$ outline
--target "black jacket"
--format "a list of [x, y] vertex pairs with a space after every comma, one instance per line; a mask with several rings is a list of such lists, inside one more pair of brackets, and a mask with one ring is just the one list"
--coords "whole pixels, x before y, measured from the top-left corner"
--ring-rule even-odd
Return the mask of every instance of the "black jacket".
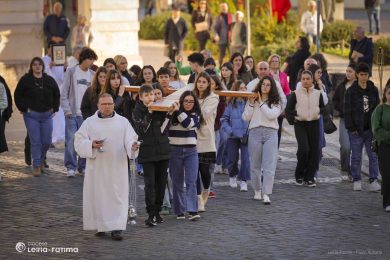
[[95, 113], [98, 109], [97, 105], [98, 101], [99, 93], [100, 93], [100, 89], [96, 89], [98, 90], [94, 93], [93, 92], [92, 87], [88, 87], [83, 96], [80, 108], [82, 115], [82, 116], [84, 120], [91, 116], [95, 114]]
[[3, 112], [1, 116], [4, 121], [9, 121], [13, 112], [12, 104], [13, 104], [12, 96], [9, 88], [4, 78], [0, 76], [0, 82], [4, 85], [6, 92], [7, 96], [8, 106]]
[[132, 116], [135, 130], [138, 135], [138, 140], [142, 142], [139, 149], [139, 154], [138, 159], [139, 163], [156, 162], [163, 160], [168, 160], [170, 157], [170, 148], [168, 136], [165, 134], [161, 133], [161, 127], [164, 122], [166, 117], [166, 113], [162, 112], [157, 112], [149, 113], [147, 107], [140, 101], [138, 101], [134, 109]]
[[167, 46], [168, 44], [170, 49], [174, 49], [181, 50], [183, 49], [183, 42], [185, 38], [188, 33], [188, 29], [186, 23], [184, 19], [180, 17], [179, 21], [175, 24], [171, 17], [167, 22], [165, 27], [164, 36], [165, 43]]
[[[351, 87], [345, 92], [344, 105], [344, 113], [345, 125], [348, 131], [352, 132], [356, 131], [360, 132], [360, 133], [364, 131], [364, 121], [363, 98], [364, 93], [361, 87], [359, 86], [358, 81], [355, 81]], [[371, 116], [374, 110], [379, 103], [379, 94], [377, 89], [372, 81], [368, 81], [366, 90], [367, 90], [369, 106], [369, 125], [371, 121]]]
[[358, 63], [363, 62], [368, 64], [370, 68], [370, 72], [371, 72], [373, 61], [374, 51], [374, 47], [372, 39], [373, 38], [369, 38], [365, 37], [360, 41], [355, 40], [357, 39], [352, 39], [350, 45], [350, 49], [349, 58], [352, 63], [352, 61], [351, 56], [354, 50], [358, 52], [363, 54], [363, 57], [359, 58], [358, 59]]
[[291, 56], [287, 58], [288, 67], [286, 72], [289, 77], [289, 84], [291, 91], [295, 90], [297, 82], [298, 74], [300, 69], [303, 68], [304, 62], [311, 54], [309, 50], [299, 49]]
[[333, 98], [332, 97], [333, 105], [334, 109], [339, 112], [339, 116], [340, 118], [344, 118], [344, 99], [346, 90], [345, 88], [346, 80], [345, 80], [339, 85], [338, 85], [335, 91]]
[[27, 112], [28, 108], [34, 111], [39, 112], [44, 112], [48, 111], [52, 109], [54, 113], [59, 110], [60, 102], [60, 91], [58, 86], [55, 80], [50, 76], [44, 73], [41, 79], [35, 78], [32, 73], [27, 73], [20, 79], [15, 90], [14, 95], [15, 103], [18, 109], [22, 112]]

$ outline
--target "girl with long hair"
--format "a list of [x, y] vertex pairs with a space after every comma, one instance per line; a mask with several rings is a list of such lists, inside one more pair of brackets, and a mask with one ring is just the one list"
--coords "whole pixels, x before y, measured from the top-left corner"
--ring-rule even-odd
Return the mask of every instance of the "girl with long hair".
[[249, 122], [249, 132], [248, 143], [250, 162], [250, 168], [252, 184], [255, 194], [253, 199], [258, 200], [263, 199], [264, 204], [270, 204], [270, 194], [272, 194], [278, 153], [278, 138], [277, 134], [278, 128], [278, 124], [277, 119], [282, 111], [280, 98], [275, 81], [269, 76], [265, 76], [258, 84], [253, 91], [254, 93], [253, 97], [248, 99], [242, 118]]
[[[200, 218], [198, 214], [197, 195], [197, 182], [199, 162], [197, 148], [197, 138], [196, 129], [199, 129], [203, 121], [201, 107], [195, 94], [190, 91], [186, 91], [181, 96], [179, 102], [179, 110], [173, 113], [170, 127], [168, 133], [170, 144], [171, 158], [169, 162], [169, 173], [172, 179], [173, 193], [173, 199], [174, 213], [178, 219], [185, 219], [184, 213], [188, 212], [190, 220], [196, 220]], [[183, 188], [183, 183], [186, 183], [186, 189]]]
[[248, 70], [249, 72], [250, 70], [253, 79], [257, 78], [258, 76], [257, 72], [256, 71], [255, 61], [253, 57], [251, 56], [246, 56], [244, 59], [245, 65], [247, 66]]
[[[232, 188], [237, 188], [237, 178], [240, 182], [240, 191], [247, 191], [247, 180], [250, 180], [249, 169], [249, 164], [248, 143], [244, 141], [247, 137], [248, 123], [241, 118], [245, 108], [246, 99], [239, 97], [234, 97], [232, 98], [228, 98], [227, 102], [227, 106], [221, 119], [222, 129], [228, 137], [225, 150], [227, 151], [229, 179], [229, 183]], [[246, 87], [244, 82], [238, 79], [233, 85], [231, 91], [246, 91]], [[241, 161], [240, 170], [238, 167], [239, 154], [241, 154]]]
[[221, 68], [221, 80], [223, 84], [225, 89], [230, 90], [232, 86], [233, 83], [235, 82], [236, 78], [233, 65], [231, 62], [226, 62], [228, 63], [224, 63]]
[[104, 87], [106, 79], [107, 74], [107, 70], [106, 68], [102, 66], [103, 67], [99, 67], [95, 74], [90, 87], [87, 88], [86, 92], [85, 92], [82, 100], [80, 110], [81, 108], [82, 115], [84, 120], [89, 117], [93, 115], [98, 109], [97, 105], [99, 96], [102, 88]]
[[231, 56], [230, 61], [233, 65], [235, 77], [239, 80], [241, 80], [246, 84], [247, 84], [252, 80], [252, 76], [250, 72], [248, 70], [245, 64], [243, 55], [237, 52]]
[[140, 86], [145, 84], [150, 85], [152, 85], [158, 81], [157, 79], [157, 75], [155, 69], [150, 65], [145, 65], [141, 70], [135, 83], [136, 86]]
[[164, 63], [164, 67], [170, 70], [170, 80], [169, 85], [170, 87], [175, 89], [179, 89], [186, 86], [185, 82], [180, 79], [180, 77], [179, 72], [175, 63], [171, 61], [168, 61]]
[[305, 184], [309, 187], [316, 187], [316, 183], [314, 178], [318, 167], [319, 155], [320, 132], [319, 123], [321, 113], [325, 107], [323, 97], [320, 90], [315, 89], [314, 84], [314, 77], [311, 71], [305, 70], [301, 73], [301, 78], [300, 78], [302, 87], [291, 93], [286, 108], [286, 117], [290, 125], [294, 125], [294, 130], [298, 145], [297, 158], [297, 164], [295, 172], [296, 185], [301, 186]]
[[122, 83], [121, 79], [122, 79], [120, 74], [119, 71], [115, 70], [110, 70], [107, 74], [105, 84], [101, 91], [101, 95], [103, 93], [107, 93], [111, 95], [113, 97], [115, 105], [115, 112], [122, 116], [126, 117], [130, 122], [131, 117], [130, 110], [130, 102], [131, 102], [129, 93], [125, 91], [125, 87]]
[[341, 84], [336, 88], [333, 98], [333, 105], [336, 112], [337, 110], [339, 117], [339, 134], [340, 152], [340, 156], [341, 170], [348, 173], [348, 180], [352, 181], [351, 170], [350, 168], [351, 164], [351, 150], [349, 138], [348, 131], [345, 126], [344, 113], [344, 98], [346, 90], [353, 84], [356, 79], [355, 63], [354, 65], [353, 63], [348, 65], [346, 69], [345, 78]]
[[[198, 201], [198, 211], [205, 211], [205, 206], [208, 200], [211, 177], [210, 172], [210, 164], [215, 163], [216, 157], [215, 137], [214, 126], [217, 108], [219, 102], [219, 98], [211, 89], [211, 77], [205, 72], [200, 72], [195, 81], [195, 86], [193, 91], [196, 97], [198, 98], [201, 108], [202, 115], [204, 119], [204, 124], [203, 122], [198, 130], [197, 128], [197, 148], [199, 160], [199, 169], [200, 177], [198, 177], [197, 187]], [[202, 181], [204, 190], [201, 191], [200, 178]]]

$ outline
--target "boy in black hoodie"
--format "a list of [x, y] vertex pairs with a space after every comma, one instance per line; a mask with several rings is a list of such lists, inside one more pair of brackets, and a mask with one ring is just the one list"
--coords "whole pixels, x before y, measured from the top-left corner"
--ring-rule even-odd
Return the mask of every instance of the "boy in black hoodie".
[[153, 88], [149, 85], [144, 85], [140, 87], [139, 94], [140, 101], [137, 102], [132, 115], [135, 129], [141, 143], [139, 151], [138, 162], [143, 165], [144, 172], [145, 196], [146, 210], [149, 216], [145, 221], [146, 225], [151, 227], [156, 225], [156, 223], [163, 223], [163, 220], [159, 213], [161, 211], [167, 179], [167, 172], [170, 155], [170, 149], [168, 137], [161, 128], [167, 116], [169, 117], [178, 108], [175, 104], [168, 113], [164, 112], [151, 111], [149, 108], [154, 102], [154, 95]]
[[361, 170], [362, 152], [363, 146], [365, 146], [369, 160], [369, 171], [370, 191], [380, 191], [380, 186], [377, 181], [378, 173], [378, 163], [376, 154], [371, 149], [371, 144], [373, 135], [371, 129], [371, 116], [374, 110], [379, 103], [379, 96], [378, 91], [373, 82], [369, 80], [370, 67], [365, 63], [359, 63], [356, 68], [357, 79], [349, 89], [345, 92], [344, 115], [345, 125], [348, 131], [351, 149], [351, 173], [354, 181], [353, 190], [358, 191], [362, 190], [361, 177]]

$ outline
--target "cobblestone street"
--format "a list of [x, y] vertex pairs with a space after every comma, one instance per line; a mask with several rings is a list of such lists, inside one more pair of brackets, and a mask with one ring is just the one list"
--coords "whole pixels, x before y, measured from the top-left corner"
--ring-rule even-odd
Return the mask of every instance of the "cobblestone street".
[[[280, 152], [282, 158], [278, 165], [271, 207], [252, 199], [254, 192], [240, 192], [228, 186], [228, 176], [218, 174], [215, 179], [217, 198], [208, 200], [207, 211], [202, 214], [199, 221], [178, 220], [172, 215], [166, 217], [165, 222], [154, 228], [147, 228], [142, 224], [145, 217], [143, 189], [137, 188], [137, 206], [139, 215], [137, 225], [129, 225], [122, 242], [112, 241], [109, 237], [97, 238], [92, 232], [82, 231], [82, 195], [83, 177], [79, 176], [73, 179], [67, 179], [62, 163], [63, 148], [51, 149], [48, 155], [49, 171], [40, 178], [34, 178], [31, 173], [31, 169], [24, 164], [23, 143], [15, 141], [11, 142], [12, 152], [2, 155], [0, 168], [3, 172], [3, 181], [0, 185], [0, 227], [2, 231], [0, 238], [0, 259], [40, 259], [44, 256], [56, 259], [197, 259], [311, 259], [325, 258], [389, 259], [390, 251], [388, 240], [390, 233], [390, 217], [381, 207], [381, 197], [379, 193], [367, 192], [367, 178], [362, 192], [352, 192], [352, 185], [339, 173], [337, 160], [326, 155], [321, 166], [317, 188], [296, 187], [293, 183], [293, 173], [296, 163], [295, 157], [296, 143], [293, 137], [285, 134]], [[41, 247], [77, 248], [78, 253], [34, 252], [17, 252], [15, 247], [18, 242], [23, 242], [28, 248]], [[142, 187], [143, 181], [140, 176], [137, 181], [137, 185]]]

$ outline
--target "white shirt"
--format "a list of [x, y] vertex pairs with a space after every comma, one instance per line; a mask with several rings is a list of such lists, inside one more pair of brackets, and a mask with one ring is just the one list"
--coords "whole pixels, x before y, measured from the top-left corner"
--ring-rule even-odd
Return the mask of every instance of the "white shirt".
[[[281, 106], [283, 112], [287, 104], [287, 99], [279, 82], [275, 80], [276, 85], [280, 98], [281, 102]], [[249, 82], [247, 86], [247, 90], [248, 92], [252, 92], [258, 84], [260, 81], [260, 79], [258, 77]]]
[[[302, 31], [307, 34], [317, 35], [317, 12], [314, 12], [314, 14], [309, 11], [306, 11], [302, 16], [301, 20], [301, 24], [300, 26]], [[320, 14], [320, 32], [322, 32], [323, 26], [322, 18]]]
[[85, 71], [81, 70], [79, 65], [75, 69], [74, 77], [73, 77], [75, 89], [76, 106], [77, 116], [82, 116], [82, 114], [80, 108], [82, 99], [85, 92], [88, 87], [91, 86], [92, 78], [93, 78], [93, 74], [91, 74], [89, 70]]

